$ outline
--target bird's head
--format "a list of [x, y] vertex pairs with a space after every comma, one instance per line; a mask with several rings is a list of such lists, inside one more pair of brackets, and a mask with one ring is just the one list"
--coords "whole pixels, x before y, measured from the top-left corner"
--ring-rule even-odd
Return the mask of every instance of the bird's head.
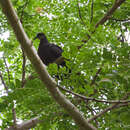
[[46, 38], [45, 34], [43, 33], [38, 33], [34, 39], [32, 40], [40, 39], [38, 40], [43, 40], [41, 39], [45, 40]]

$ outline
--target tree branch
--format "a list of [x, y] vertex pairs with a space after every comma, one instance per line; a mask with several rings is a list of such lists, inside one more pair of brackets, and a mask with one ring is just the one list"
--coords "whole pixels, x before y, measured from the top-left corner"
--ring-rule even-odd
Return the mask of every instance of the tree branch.
[[6, 82], [5, 84], [1, 71], [0, 73], [0, 77], [3, 85], [6, 91], [6, 93], [10, 92], [8, 91], [8, 87], [6, 86]]
[[30, 75], [25, 79], [23, 84], [25, 85], [27, 81], [32, 80], [36, 78], [40, 78], [37, 76], [33, 76], [32, 74]]
[[29, 0], [27, 0], [23, 6], [22, 9], [20, 18], [21, 24], [23, 22], [24, 10], [29, 3]]
[[[96, 23], [95, 28], [93, 32], [91, 32], [91, 34], [95, 33], [96, 29], [99, 25], [103, 25], [109, 18], [110, 20], [110, 17], [122, 3], [126, 1], [124, 0], [115, 0], [115, 2], [111, 9], [107, 12], [101, 20], [100, 19], [98, 23], [97, 21], [97, 25]], [[87, 40], [82, 40], [82, 42], [85, 42], [79, 46], [78, 45], [78, 49], [79, 49], [91, 39], [91, 37], [92, 36], [88, 35], [87, 34], [88, 38]]]
[[79, 0], [77, 0], [77, 4], [79, 16], [83, 25], [85, 25], [84, 21], [81, 14], [80, 7], [78, 1]]
[[14, 106], [14, 102], [13, 105], [12, 111], [13, 117], [13, 127], [17, 129], [17, 125], [16, 112]]
[[[45, 119], [46, 120], [39, 118], [41, 117], [36, 117], [29, 120], [25, 121], [24, 120], [21, 124], [17, 124], [17, 128], [12, 127], [14, 126], [9, 126], [11, 127], [4, 129], [7, 130], [15, 130], [13, 129], [18, 130], [27, 130], [35, 127], [37, 124], [42, 123], [47, 120]], [[57, 116], [59, 116], [63, 115], [63, 112], [60, 112], [56, 113], [51, 113], [52, 118], [51, 116], [50, 120], [55, 120], [53, 119]]]
[[7, 17], [12, 27], [19, 42], [23, 48], [27, 55], [27, 56], [30, 60], [40, 77], [42, 81], [45, 85], [50, 93], [57, 103], [61, 105], [69, 114], [75, 121], [78, 126], [79, 124], [80, 129], [83, 130], [96, 130], [96, 128], [87, 122], [87, 121], [75, 106], [68, 100], [65, 97], [59, 90], [55, 81], [51, 78], [46, 69], [44, 64], [42, 62], [38, 56], [36, 51], [34, 47], [32, 46], [31, 42], [28, 38], [21, 24], [19, 19], [18, 18], [16, 13], [13, 8], [12, 4], [10, 0], [0, 0], [0, 2], [3, 12]]
[[95, 29], [96, 28], [100, 25], [103, 25], [109, 18], [110, 20], [110, 17], [122, 3], [126, 1], [124, 0], [115, 0], [115, 2], [111, 9], [107, 12], [103, 18], [95, 25]]
[[[86, 106], [90, 111], [91, 112], [93, 116], [95, 116], [94, 111], [96, 113], [94, 109], [93, 109], [88, 106]], [[95, 121], [97, 127], [98, 129], [98, 122], [95, 118], [94, 122]]]
[[125, 107], [127, 106], [127, 108], [130, 104], [130, 103], [123, 103], [125, 104], [120, 104], [116, 106], [116, 108]]
[[[16, 130], [26, 130], [32, 128], [34, 128], [37, 124], [42, 122], [43, 121], [38, 119], [40, 118], [36, 117], [34, 118], [32, 118], [32, 119], [28, 121], [24, 121], [23, 123], [17, 125], [17, 126]], [[5, 130], [14, 130], [15, 129], [12, 125], [10, 128], [6, 128]]]
[[26, 56], [23, 49], [22, 50], [22, 55], [23, 59], [22, 70], [22, 77], [21, 86], [23, 89], [25, 82], [25, 77], [26, 71], [25, 70], [26, 60]]
[[98, 76], [102, 69], [102, 67], [100, 67], [93, 78], [92, 83], [91, 81], [90, 86], [93, 86], [91, 85], [95, 84], [95, 82]]
[[91, 16], [90, 23], [92, 23], [93, 17], [93, 9], [94, 1], [92, 0], [91, 7]]
[[3, 58], [4, 62], [7, 72], [8, 76], [8, 80], [10, 84], [10, 74], [8, 66], [6, 62], [6, 60], [4, 56]]
[[[13, 116], [13, 127], [15, 128], [17, 125], [16, 114], [14, 106], [14, 101], [13, 104], [12, 112]], [[0, 76], [2, 83], [3, 84], [7, 94], [9, 93], [8, 87], [4, 81], [3, 77], [2, 76], [1, 72], [0, 71]], [[10, 81], [9, 80], [9, 82], [10, 82]]]
[[[108, 107], [104, 110], [96, 115], [90, 118], [88, 121], [89, 122], [96, 119], [104, 114], [109, 111], [113, 109], [119, 107], [117, 106], [121, 104], [119, 103], [120, 102], [116, 103]], [[128, 97], [129, 95], [130, 97], [130, 93], [128, 93], [124, 96], [123, 100], [127, 99]]]
[[91, 100], [97, 102], [108, 103], [112, 103], [110, 104], [115, 103], [129, 103], [130, 101], [130, 100], [102, 100], [90, 97], [87, 97], [73, 92], [67, 89], [60, 86], [58, 86], [61, 90], [65, 91], [71, 94], [84, 100], [84, 101], [88, 101]]
[[130, 18], [126, 19], [121, 19], [111, 18], [111, 20], [113, 20], [117, 22], [130, 22]]

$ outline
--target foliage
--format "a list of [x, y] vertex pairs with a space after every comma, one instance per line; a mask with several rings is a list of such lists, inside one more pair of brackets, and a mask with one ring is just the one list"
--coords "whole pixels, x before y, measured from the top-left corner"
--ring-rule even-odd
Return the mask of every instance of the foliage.
[[[128, 18], [130, 13], [130, 2], [127, 1], [121, 5], [112, 16], [104, 25], [100, 25], [93, 34], [96, 24], [112, 6], [115, 0], [105, 0], [103, 1], [95, 0], [93, 4], [93, 14], [92, 11], [92, 1], [87, 1], [81, 0], [77, 1], [73, 0], [65, 0], [61, 1], [57, 0], [41, 0], [37, 1], [33, 0], [12, 0], [13, 4], [25, 30], [31, 40], [34, 38], [37, 32], [44, 32], [50, 42], [54, 42], [58, 45], [63, 47], [64, 51], [63, 56], [70, 60], [65, 62], [67, 62], [67, 66], [72, 70], [71, 74], [64, 68], [58, 69], [56, 65], [52, 64], [47, 67], [49, 73], [54, 79], [58, 73], [62, 80], [59, 83], [58, 79], [55, 79], [60, 85], [74, 92], [88, 97], [91, 96], [98, 99], [112, 100], [121, 99], [130, 91], [130, 44], [128, 41], [128, 36], [125, 35], [130, 29]], [[60, 129], [64, 130], [69, 129], [78, 129], [74, 122], [64, 110], [57, 105], [48, 92], [43, 84], [41, 83], [30, 62], [27, 60], [25, 69], [26, 71], [26, 81], [23, 89], [21, 86], [22, 84], [22, 73], [23, 57], [21, 48], [10, 26], [7, 22], [6, 18], [0, 10], [0, 30], [1, 34], [8, 31], [11, 34], [7, 40], [1, 38], [0, 45], [0, 50], [3, 54], [0, 58], [0, 71], [5, 82], [9, 89], [9, 93], [3, 95], [6, 91], [1, 89], [0, 106], [0, 111], [1, 113], [0, 118], [2, 121], [1, 129], [5, 128], [13, 124], [12, 110], [14, 101], [16, 111], [16, 115], [19, 120], [28, 120], [34, 117], [38, 116], [42, 119], [44, 123], [38, 124], [34, 129]], [[116, 130], [121, 129], [130, 129], [130, 110], [128, 105], [124, 107], [120, 107], [106, 113], [92, 122], [97, 127], [102, 130], [107, 129], [112, 129]], [[109, 103], [101, 103], [93, 101], [84, 101], [63, 91], [63, 92], [78, 108], [82, 112], [87, 119], [98, 113], [102, 111], [110, 105]], [[97, 72], [101, 67], [101, 71], [92, 85], [92, 83]], [[88, 40], [88, 35], [92, 36], [85, 45], [81, 40]], [[33, 43], [37, 50], [39, 40], [38, 40]], [[83, 44], [84, 44], [81, 49], [76, 48]], [[29, 77], [31, 75], [36, 78], [30, 79]]]

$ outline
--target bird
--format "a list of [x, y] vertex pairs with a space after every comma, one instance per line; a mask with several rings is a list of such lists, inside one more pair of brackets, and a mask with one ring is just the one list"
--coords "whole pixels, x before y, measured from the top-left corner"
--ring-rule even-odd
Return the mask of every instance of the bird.
[[57, 67], [61, 66], [63, 67], [65, 66], [66, 68], [66, 64], [65, 59], [62, 55], [63, 51], [63, 49], [57, 45], [53, 44], [54, 43], [49, 43], [49, 42], [45, 34], [41, 32], [39, 34], [38, 32], [36, 36], [33, 40], [39, 39], [40, 41], [40, 43], [38, 49], [38, 54], [43, 63], [47, 66], [52, 63], [55, 63], [59, 66]]

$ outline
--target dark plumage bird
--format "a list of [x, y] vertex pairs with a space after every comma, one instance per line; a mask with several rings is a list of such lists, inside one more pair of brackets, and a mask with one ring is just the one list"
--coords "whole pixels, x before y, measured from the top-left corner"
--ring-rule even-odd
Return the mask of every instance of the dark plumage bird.
[[55, 63], [53, 62], [57, 63], [58, 66], [66, 66], [64, 59], [62, 56], [62, 54], [63, 50], [57, 45], [49, 43], [47, 38], [44, 33], [38, 33], [34, 39], [34, 40], [38, 38], [40, 41], [40, 43], [38, 49], [38, 54], [42, 61], [45, 65], [49, 65], [51, 63]]

